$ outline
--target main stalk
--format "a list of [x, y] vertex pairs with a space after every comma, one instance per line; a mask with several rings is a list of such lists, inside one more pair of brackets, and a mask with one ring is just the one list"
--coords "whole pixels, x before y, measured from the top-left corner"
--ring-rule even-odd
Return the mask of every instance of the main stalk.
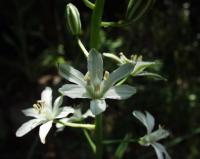
[[[90, 37], [90, 48], [93, 48], [98, 49], [99, 45], [100, 33], [100, 26], [102, 19], [103, 12], [104, 8], [104, 4], [105, 0], [96, 0], [94, 9], [93, 10], [92, 14], [91, 25], [90, 30], [91, 28]], [[102, 159], [103, 155], [103, 142], [102, 144], [103, 138], [102, 120], [103, 117], [102, 114], [100, 114], [96, 116], [95, 121], [96, 128], [95, 129], [95, 135], [96, 153], [96, 159]]]

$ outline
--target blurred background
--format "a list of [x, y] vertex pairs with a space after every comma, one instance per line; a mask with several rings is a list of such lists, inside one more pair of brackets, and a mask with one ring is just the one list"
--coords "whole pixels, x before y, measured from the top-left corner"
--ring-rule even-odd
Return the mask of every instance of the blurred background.
[[[138, 91], [136, 95], [125, 101], [108, 101], [109, 106], [104, 116], [104, 134], [106, 139], [122, 139], [126, 133], [131, 134], [134, 139], [147, 133], [145, 129], [131, 114], [133, 110], [146, 110], [152, 113], [156, 119], [156, 124], [161, 124], [171, 132], [171, 136], [163, 141], [173, 159], [200, 159], [200, 103], [200, 73], [199, 68], [200, 58], [199, 54], [200, 44], [200, 21], [199, 14], [200, 6], [197, 0], [164, 0], [162, 1], [157, 1], [151, 11], [143, 18], [127, 27], [119, 28], [104, 28], [101, 32], [101, 42], [100, 51], [105, 52], [111, 52], [117, 54], [121, 52], [128, 56], [132, 54], [142, 54], [145, 61], [156, 61], [160, 64], [150, 70], [164, 76], [168, 81], [155, 80], [150, 78], [140, 77], [128, 79], [128, 83], [136, 87]], [[16, 138], [15, 133], [17, 129], [27, 118], [22, 115], [21, 110], [25, 108], [31, 107], [34, 102], [40, 98], [40, 94], [45, 86], [51, 86], [54, 90], [54, 96], [58, 95], [57, 89], [65, 82], [58, 74], [57, 68], [57, 64], [65, 62], [70, 63], [76, 68], [86, 73], [86, 61], [78, 46], [74, 37], [70, 35], [66, 28], [65, 9], [66, 4], [71, 2], [77, 6], [80, 12], [82, 21], [83, 31], [81, 38], [83, 42], [88, 49], [90, 27], [89, 27], [91, 12], [80, 0], [69, 1], [65, 0], [1, 0], [0, 3], [0, 159], [88, 159], [93, 158], [92, 154], [82, 131], [78, 129], [66, 128], [61, 132], [57, 133], [53, 128], [47, 138], [47, 143], [43, 146], [38, 139], [38, 128], [21, 138]], [[127, 0], [106, 0], [104, 16], [103, 19], [109, 21], [116, 21], [123, 18], [126, 10]], [[155, 159], [155, 154], [152, 148], [148, 147], [142, 147], [134, 143], [130, 143], [122, 158], [127, 159]], [[117, 144], [113, 145], [106, 145], [104, 159], [113, 159]], [[104, 58], [105, 68], [111, 71], [117, 67], [116, 63]], [[66, 98], [65, 100], [66, 104], [75, 106], [81, 104], [82, 100], [73, 100]], [[83, 105], [86, 109], [89, 103], [87, 100]]]

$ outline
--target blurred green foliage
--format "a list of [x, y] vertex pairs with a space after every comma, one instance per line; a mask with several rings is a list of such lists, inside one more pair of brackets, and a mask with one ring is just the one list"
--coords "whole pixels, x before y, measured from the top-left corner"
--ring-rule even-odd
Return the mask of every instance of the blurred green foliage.
[[[200, 6], [198, 1], [192, 0], [188, 1], [182, 0], [175, 1], [171, 0], [165, 0], [161, 1], [157, 1], [154, 6], [148, 14], [140, 20], [130, 26], [120, 28], [116, 27], [112, 28], [103, 28], [101, 32], [101, 46], [100, 51], [105, 52], [109, 52], [118, 54], [122, 52], [127, 56], [134, 54], [141, 54], [147, 61], [158, 60], [160, 63], [159, 67], [153, 68], [155, 72], [160, 74], [169, 80], [166, 82], [138, 77], [127, 81], [138, 88], [138, 93], [130, 99], [126, 101], [115, 102], [110, 101], [108, 110], [105, 114], [105, 119], [104, 123], [106, 138], [117, 139], [122, 139], [127, 131], [137, 138], [145, 131], [130, 113], [134, 110], [147, 110], [153, 114], [159, 123], [162, 123], [172, 134], [170, 140], [165, 142], [173, 159], [199, 159], [200, 155], [199, 149], [200, 145], [199, 131], [200, 125], [200, 102], [199, 98], [200, 94], [200, 75], [199, 68], [200, 58], [199, 54], [200, 42], [200, 23], [199, 14]], [[71, 63], [77, 68], [86, 71], [86, 62], [74, 38], [67, 32], [64, 15], [66, 3], [73, 1], [61, 0], [57, 1], [21, 0], [4, 0], [0, 2], [0, 69], [1, 73], [0, 80], [0, 159], [15, 158], [15, 159], [28, 158], [43, 158], [47, 159], [51, 158], [71, 159], [80, 158], [84, 159], [92, 158], [86, 142], [82, 137], [82, 132], [68, 128], [63, 132], [55, 134], [52, 130], [52, 135], [46, 145], [41, 146], [34, 135], [37, 131], [31, 133], [24, 138], [16, 138], [15, 135], [16, 128], [21, 124], [24, 119], [21, 115], [21, 109], [29, 106], [40, 97], [40, 92], [45, 85], [52, 85], [55, 89], [62, 85], [62, 80], [57, 73], [57, 63], [67, 62]], [[107, 1], [105, 8], [104, 19], [107, 21], [116, 21], [124, 18], [127, 1], [121, 0]], [[90, 11], [80, 0], [74, 0], [73, 2], [79, 9], [81, 17], [83, 30], [81, 38], [88, 49]], [[124, 153], [124, 159], [135, 158], [140, 159], [151, 158], [155, 158], [153, 150], [143, 148], [131, 143], [128, 148]], [[108, 145], [105, 151], [105, 158], [112, 159], [116, 146]], [[116, 69], [116, 64], [105, 58], [105, 66], [111, 70]], [[74, 101], [67, 99], [67, 104], [79, 104], [81, 101]]]

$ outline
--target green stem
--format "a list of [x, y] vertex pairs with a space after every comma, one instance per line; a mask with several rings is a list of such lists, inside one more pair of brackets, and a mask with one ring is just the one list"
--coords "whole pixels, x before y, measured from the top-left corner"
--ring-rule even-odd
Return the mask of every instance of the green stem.
[[113, 22], [109, 22], [103, 21], [102, 23], [101, 21], [101, 26], [106, 28], [107, 27], [122, 27], [126, 26], [130, 24], [130, 22], [124, 21]]
[[103, 144], [111, 144], [124, 143], [134, 142], [138, 142], [138, 139], [132, 139], [126, 140], [120, 139], [118, 140], [105, 140], [104, 139]]
[[100, 36], [100, 26], [102, 18], [103, 13], [104, 5], [105, 0], [96, 0], [94, 9], [92, 13], [91, 26], [90, 41], [90, 48], [94, 48], [98, 49]]
[[128, 78], [130, 76], [128, 76], [124, 78], [115, 85], [117, 86], [122, 85]]
[[95, 6], [93, 3], [88, 0], [82, 0], [87, 7], [93, 10]]
[[[91, 21], [91, 25], [90, 40], [90, 48], [93, 48], [98, 49], [100, 36], [100, 30], [102, 18], [104, 7], [105, 0], [96, 0], [94, 9], [93, 9]], [[96, 150], [96, 154], [95, 158], [98, 159], [102, 159], [103, 153], [103, 142], [102, 144], [103, 139], [102, 122], [102, 114], [98, 115], [97, 115], [95, 119], [95, 127], [96, 125], [95, 132], [95, 138]]]
[[83, 129], [84, 134], [93, 152], [96, 153], [96, 146], [92, 140], [87, 130]]
[[85, 47], [80, 39], [80, 38], [77, 37], [77, 42], [80, 48], [86, 57], [88, 57], [89, 54]]
[[90, 130], [94, 130], [95, 129], [95, 125], [91, 124], [86, 124], [76, 123], [64, 122], [60, 121], [56, 121], [56, 123], [62, 124], [62, 125], [75, 128], [82, 128]]
[[102, 114], [100, 114], [96, 116], [95, 126], [96, 125], [95, 133], [96, 149], [96, 159], [102, 159], [103, 153], [103, 142], [102, 144], [103, 138], [102, 123], [102, 116], [103, 118]]

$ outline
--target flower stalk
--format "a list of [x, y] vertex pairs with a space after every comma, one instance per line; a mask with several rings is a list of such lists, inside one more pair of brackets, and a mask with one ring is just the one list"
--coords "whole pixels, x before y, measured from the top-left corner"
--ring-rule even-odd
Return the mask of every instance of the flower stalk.
[[[94, 9], [92, 13], [91, 25], [90, 42], [90, 47], [93, 48], [98, 49], [100, 34], [100, 24], [101, 24], [104, 7], [104, 4], [105, 0], [96, 0]], [[96, 116], [95, 121], [96, 128], [95, 131], [95, 135], [96, 141], [95, 139], [96, 145], [96, 159], [102, 159], [103, 149], [103, 142], [102, 144], [103, 138], [102, 121], [102, 114], [100, 114]]]
[[95, 129], [95, 125], [91, 124], [85, 124], [77, 123], [65, 122], [60, 121], [62, 120], [57, 120], [59, 121], [56, 121], [56, 123], [62, 124], [62, 125], [75, 128], [81, 128], [90, 130], [94, 130]]

